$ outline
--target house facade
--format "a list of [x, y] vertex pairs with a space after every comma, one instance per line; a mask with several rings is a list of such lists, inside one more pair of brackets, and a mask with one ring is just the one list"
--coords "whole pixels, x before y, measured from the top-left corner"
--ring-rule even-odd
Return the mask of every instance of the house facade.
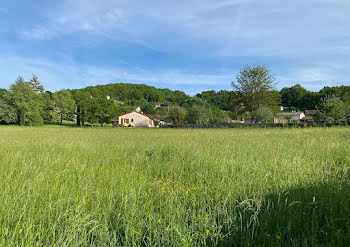
[[296, 122], [300, 122], [305, 116], [304, 112], [285, 112], [281, 113], [278, 113], [276, 117], [274, 119], [274, 123], [283, 123]]
[[113, 119], [113, 125], [116, 127], [120, 125], [128, 126], [133, 127], [157, 127], [155, 121], [148, 116], [142, 114], [137, 112], [133, 112], [125, 114]]
[[312, 123], [315, 121], [314, 118], [319, 112], [318, 110], [305, 110], [304, 113], [305, 113], [305, 117], [302, 120], [303, 122]]

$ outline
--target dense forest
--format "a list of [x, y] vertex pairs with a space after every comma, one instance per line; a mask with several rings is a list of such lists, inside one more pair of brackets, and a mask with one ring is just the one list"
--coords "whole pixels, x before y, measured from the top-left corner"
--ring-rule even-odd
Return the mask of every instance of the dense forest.
[[[283, 105], [285, 111], [300, 111], [318, 109], [336, 116], [331, 119], [349, 121], [350, 103], [350, 86], [325, 87], [318, 92], [312, 92], [305, 89], [300, 84], [277, 91], [274, 86], [274, 78], [269, 75], [269, 71], [264, 66], [251, 67], [247, 65], [236, 78], [236, 83], [232, 83], [233, 90], [207, 91], [191, 96], [177, 90], [160, 89], [142, 84], [131, 84], [121, 83], [92, 86], [81, 89], [68, 90], [64, 89], [56, 92], [45, 91], [44, 87], [34, 74], [29, 82], [20, 77], [7, 89], [0, 89], [0, 124], [41, 125], [45, 123], [63, 123], [67, 121], [75, 121], [78, 126], [112, 123], [112, 119], [117, 116], [134, 110], [138, 105], [143, 113], [155, 116], [163, 120], [178, 124], [188, 123], [199, 124], [230, 122], [234, 119], [240, 120], [248, 116], [255, 116], [262, 119], [268, 115], [266, 122], [270, 121]], [[263, 78], [259, 83], [254, 84], [254, 80], [246, 84], [253, 76]]]

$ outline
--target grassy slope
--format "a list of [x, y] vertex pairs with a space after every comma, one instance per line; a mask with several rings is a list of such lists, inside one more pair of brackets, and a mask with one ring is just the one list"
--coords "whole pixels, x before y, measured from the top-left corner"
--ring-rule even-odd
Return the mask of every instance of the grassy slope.
[[0, 127], [0, 246], [88, 246], [142, 245], [159, 246], [213, 246], [345, 246], [350, 237], [350, 128], [276, 129], [202, 129], [172, 130], [164, 129], [60, 128], [48, 127], [36, 128]]

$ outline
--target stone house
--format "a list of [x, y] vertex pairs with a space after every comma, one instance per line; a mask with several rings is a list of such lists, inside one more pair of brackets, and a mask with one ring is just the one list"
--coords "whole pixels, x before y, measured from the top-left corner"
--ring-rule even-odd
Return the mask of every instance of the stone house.
[[282, 113], [278, 113], [274, 119], [274, 123], [283, 123], [296, 122], [300, 122], [305, 116], [304, 112], [284, 112]]
[[120, 125], [123, 125], [129, 127], [129, 126], [132, 127], [158, 127], [159, 123], [148, 116], [142, 114], [134, 111], [120, 116], [113, 119], [112, 121], [114, 126], [117, 127]]

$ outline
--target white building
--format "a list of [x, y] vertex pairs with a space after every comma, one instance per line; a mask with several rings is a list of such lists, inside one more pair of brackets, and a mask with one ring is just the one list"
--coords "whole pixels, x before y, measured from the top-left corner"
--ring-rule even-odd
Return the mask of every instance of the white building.
[[120, 116], [112, 120], [114, 126], [125, 125], [123, 126], [138, 127], [156, 127], [156, 125], [158, 125], [154, 120], [147, 116], [137, 112], [132, 112]]
[[298, 122], [302, 120], [305, 116], [304, 112], [284, 112], [282, 113], [278, 113], [276, 117], [274, 119], [274, 123], [283, 123], [294, 122]]

